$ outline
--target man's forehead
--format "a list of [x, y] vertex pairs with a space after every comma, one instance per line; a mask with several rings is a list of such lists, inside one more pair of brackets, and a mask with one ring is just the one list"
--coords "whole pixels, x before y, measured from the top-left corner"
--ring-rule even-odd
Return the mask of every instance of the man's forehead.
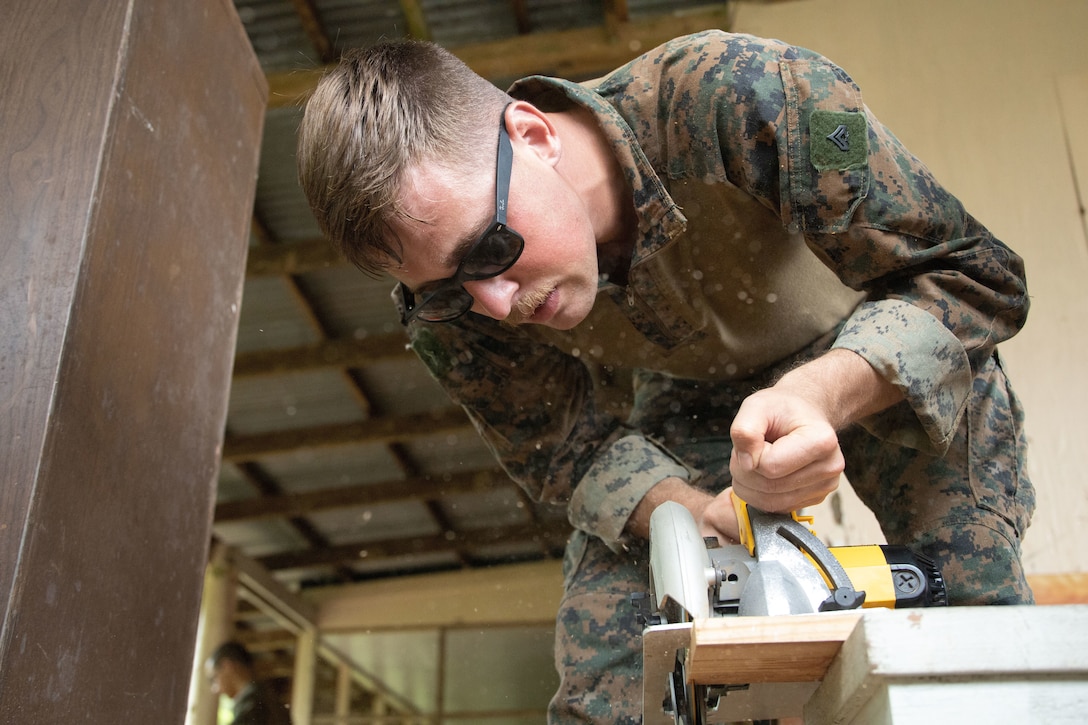
[[416, 283], [432, 281], [427, 272], [455, 267], [464, 253], [490, 224], [494, 213], [493, 191], [484, 185], [473, 183], [464, 175], [440, 165], [415, 165], [403, 178], [396, 212], [391, 219], [390, 228], [396, 239], [396, 247], [401, 251], [400, 260], [389, 260], [388, 272], [402, 281], [409, 279]]
[[441, 164], [422, 162], [414, 165], [407, 170], [401, 180], [397, 202], [399, 208], [405, 210], [412, 217], [424, 223], [430, 222], [428, 215], [440, 214], [450, 206], [457, 206], [469, 200], [482, 199], [489, 194], [485, 183], [474, 182], [467, 174]]

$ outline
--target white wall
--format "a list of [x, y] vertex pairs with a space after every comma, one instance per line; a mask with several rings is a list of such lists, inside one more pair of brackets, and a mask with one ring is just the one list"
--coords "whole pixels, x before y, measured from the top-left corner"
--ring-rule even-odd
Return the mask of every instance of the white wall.
[[771, 4], [741, 3], [735, 30], [784, 40], [822, 52], [847, 70], [861, 86], [868, 105], [994, 233], [1025, 258], [1033, 307], [1025, 331], [1001, 348], [1008, 370], [1027, 410], [1030, 441], [1029, 469], [1038, 492], [1038, 511], [1025, 541], [1025, 562], [1030, 574], [1088, 571], [1088, 400], [1088, 338], [1088, 240], [1081, 211], [1088, 189], [1088, 4], [1082, 0], [1044, 0], [1010, 3], [987, 0], [798, 0]]

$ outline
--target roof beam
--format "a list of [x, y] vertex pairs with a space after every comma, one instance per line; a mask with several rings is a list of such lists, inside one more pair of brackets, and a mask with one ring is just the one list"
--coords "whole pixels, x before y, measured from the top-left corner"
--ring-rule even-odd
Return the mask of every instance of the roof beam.
[[453, 540], [444, 534], [428, 537], [414, 537], [406, 539], [351, 543], [323, 548], [269, 555], [259, 559], [261, 565], [270, 570], [279, 570], [345, 564], [364, 560], [368, 562], [409, 555], [451, 553], [459, 554], [473, 547], [514, 544], [522, 544], [529, 540], [539, 542], [542, 548], [564, 543], [569, 535], [569, 528], [557, 524], [528, 526], [523, 523], [509, 526], [459, 533]]
[[358, 423], [327, 425], [301, 429], [242, 436], [229, 436], [224, 443], [223, 460], [234, 463], [256, 459], [265, 456], [311, 448], [315, 449], [352, 444], [388, 444], [448, 433], [474, 432], [464, 411], [458, 407], [445, 410], [408, 416], [372, 418]]
[[383, 335], [375, 335], [360, 339], [329, 339], [316, 344], [293, 348], [244, 352], [236, 356], [233, 371], [234, 378], [281, 374], [323, 368], [362, 368], [377, 362], [394, 358], [415, 357], [408, 347], [407, 337], [402, 332]]
[[296, 13], [307, 36], [316, 51], [321, 62], [328, 63], [333, 59], [333, 51], [331, 42], [320, 21], [317, 10], [312, 0], [292, 0]]
[[623, 24], [629, 22], [629, 10], [627, 0], [604, 0], [604, 14], [606, 27], [613, 30]]
[[[710, 28], [728, 28], [730, 13], [727, 3], [716, 3], [689, 12], [661, 15], [617, 24], [612, 28], [601, 26], [515, 36], [497, 41], [459, 46], [449, 49], [484, 78], [496, 80], [542, 73], [577, 79], [593, 77], [623, 64], [639, 54], [676, 37]], [[319, 68], [269, 74], [268, 79], [270, 85], [269, 108], [284, 107], [303, 103], [328, 68]]]
[[518, 33], [524, 35], [532, 31], [530, 16], [527, 0], [509, 0], [512, 13], [515, 19], [515, 23]]
[[353, 506], [369, 506], [412, 499], [429, 499], [456, 494], [490, 491], [503, 484], [513, 485], [512, 481], [498, 468], [446, 476], [440, 475], [422, 477], [371, 484], [361, 484], [293, 494], [285, 494], [218, 503], [215, 510], [215, 523], [235, 521], [300, 516], [334, 508]]
[[347, 264], [346, 260], [337, 252], [329, 241], [322, 238], [302, 242], [266, 244], [259, 245], [248, 250], [246, 269], [247, 277], [257, 276], [300, 275], [308, 272]]
[[301, 598], [278, 581], [267, 570], [252, 559], [236, 550], [232, 549], [230, 553], [231, 564], [237, 569], [239, 586], [245, 589], [251, 602], [281, 626], [295, 633], [314, 627], [316, 619], [316, 610], [310, 601]]

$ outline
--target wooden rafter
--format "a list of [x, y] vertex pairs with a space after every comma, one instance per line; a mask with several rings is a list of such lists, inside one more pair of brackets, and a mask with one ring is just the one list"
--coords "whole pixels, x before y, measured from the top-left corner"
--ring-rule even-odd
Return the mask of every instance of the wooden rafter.
[[330, 63], [333, 59], [333, 49], [330, 40], [321, 23], [317, 9], [312, 0], [292, 0], [301, 25], [322, 63]]
[[407, 339], [403, 333], [382, 334], [360, 339], [330, 339], [315, 344], [280, 350], [264, 350], [241, 353], [235, 359], [234, 376], [238, 378], [285, 373], [331, 367], [360, 368], [384, 360], [413, 357], [413, 353], [406, 347]]
[[517, 31], [521, 36], [530, 33], [532, 29], [531, 25], [530, 14], [527, 0], [509, 0], [512, 13], [515, 19]]
[[309, 428], [244, 436], [229, 436], [224, 445], [223, 460], [234, 462], [249, 460], [272, 454], [311, 448], [319, 448], [351, 444], [386, 444], [392, 441], [403, 441], [447, 433], [472, 432], [471, 426], [465, 413], [460, 408], [407, 416], [392, 416], [375, 418], [357, 423], [324, 425]]
[[258, 560], [261, 565], [271, 571], [329, 565], [337, 565], [352, 561], [375, 561], [409, 555], [451, 553], [458, 555], [470, 549], [488, 546], [519, 544], [532, 540], [544, 551], [564, 546], [570, 531], [566, 527], [551, 525], [526, 526], [525, 523], [482, 530], [462, 532], [452, 539], [443, 534], [426, 537], [379, 541], [358, 542], [309, 550], [270, 555]]
[[317, 239], [292, 243], [287, 242], [270, 245], [260, 245], [249, 250], [246, 269], [247, 276], [268, 276], [298, 274], [344, 264], [343, 260], [326, 239]]
[[435, 477], [416, 477], [411, 479], [369, 484], [359, 484], [293, 494], [284, 494], [224, 502], [216, 506], [215, 521], [222, 522], [293, 516], [347, 506], [370, 506], [408, 500], [428, 500], [436, 497], [493, 490], [509, 480], [499, 469], [493, 469]]

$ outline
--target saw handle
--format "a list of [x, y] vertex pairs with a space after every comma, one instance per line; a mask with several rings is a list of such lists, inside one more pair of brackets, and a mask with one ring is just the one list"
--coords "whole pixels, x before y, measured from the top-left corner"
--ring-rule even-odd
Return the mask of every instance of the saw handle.
[[[831, 585], [831, 595], [819, 606], [819, 611], [833, 611], [853, 609], [861, 606], [865, 599], [865, 591], [856, 591], [846, 570], [834, 555], [809, 527], [813, 521], [813, 516], [799, 516], [795, 511], [788, 514], [771, 514], [750, 506], [739, 497], [732, 493], [731, 497], [737, 517], [740, 541], [750, 555], [758, 559], [757, 543], [760, 538], [767, 536], [781, 537], [808, 556], [822, 571], [826, 579]], [[758, 526], [761, 532], [758, 536], [755, 531]]]
[[[748, 551], [749, 555], [754, 556], [756, 545], [748, 503], [731, 491], [731, 499], [738, 523], [740, 542]], [[810, 527], [815, 519], [811, 516], [801, 516], [796, 512], [792, 512], [788, 515], [795, 521]]]

